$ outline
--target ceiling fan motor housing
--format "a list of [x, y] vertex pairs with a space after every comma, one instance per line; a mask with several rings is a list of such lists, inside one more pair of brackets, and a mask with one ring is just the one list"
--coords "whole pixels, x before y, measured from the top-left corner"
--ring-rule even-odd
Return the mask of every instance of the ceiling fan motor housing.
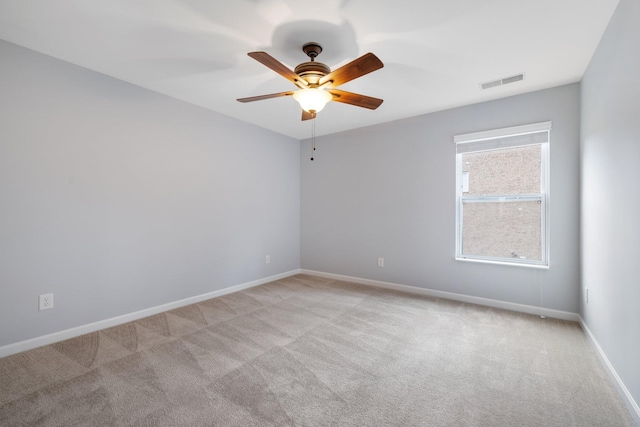
[[321, 77], [325, 76], [331, 72], [330, 68], [326, 65], [319, 62], [312, 61], [310, 62], [305, 62], [298, 65], [295, 69], [295, 73], [312, 85], [316, 85]]

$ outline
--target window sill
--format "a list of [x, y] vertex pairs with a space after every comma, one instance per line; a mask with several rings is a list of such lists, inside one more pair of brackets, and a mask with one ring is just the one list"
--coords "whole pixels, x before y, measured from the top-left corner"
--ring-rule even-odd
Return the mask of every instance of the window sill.
[[529, 268], [540, 269], [548, 269], [551, 267], [547, 264], [533, 264], [529, 263], [507, 262], [503, 261], [491, 260], [480, 259], [470, 258], [456, 257], [455, 260], [458, 261], [468, 262], [475, 263], [490, 264], [508, 266]]

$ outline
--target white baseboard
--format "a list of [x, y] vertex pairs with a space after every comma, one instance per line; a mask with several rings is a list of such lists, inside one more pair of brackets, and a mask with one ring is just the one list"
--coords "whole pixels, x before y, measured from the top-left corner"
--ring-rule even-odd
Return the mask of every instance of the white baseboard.
[[61, 331], [7, 345], [0, 347], [0, 357], [3, 357], [46, 345], [116, 326], [147, 317], [163, 312], [243, 290], [277, 280], [295, 275], [300, 273], [299, 269], [287, 272], [203, 294], [119, 316], [87, 324]]
[[598, 355], [606, 369], [621, 393], [632, 413], [635, 417], [635, 421], [640, 427], [640, 408], [608, 359], [606, 355], [593, 334], [582, 317], [580, 315], [579, 320], [581, 326], [589, 338], [596, 349]]
[[366, 285], [402, 291], [415, 294], [458, 301], [497, 308], [560, 319], [579, 322], [579, 314], [570, 312], [541, 307], [508, 302], [497, 300], [454, 293], [429, 289], [406, 285], [347, 276], [302, 269], [300, 273], [337, 280], [346, 281]]

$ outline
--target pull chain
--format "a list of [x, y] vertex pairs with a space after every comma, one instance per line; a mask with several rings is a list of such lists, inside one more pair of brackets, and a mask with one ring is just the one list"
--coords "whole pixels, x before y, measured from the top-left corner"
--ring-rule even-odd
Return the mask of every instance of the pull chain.
[[314, 159], [314, 154], [316, 149], [315, 136], [315, 123], [316, 119], [315, 116], [312, 120], [312, 151], [310, 160], [313, 161]]

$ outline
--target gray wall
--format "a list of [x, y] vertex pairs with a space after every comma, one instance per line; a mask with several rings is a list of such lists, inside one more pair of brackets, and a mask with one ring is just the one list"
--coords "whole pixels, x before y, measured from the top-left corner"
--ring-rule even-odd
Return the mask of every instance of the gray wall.
[[[306, 140], [301, 150], [301, 268], [306, 269], [414, 286], [578, 313], [579, 306], [579, 84], [573, 84], [556, 88], [426, 115], [414, 118], [318, 138], [315, 162], [309, 161], [310, 141]], [[455, 261], [455, 147], [452, 141], [453, 135], [545, 121], [553, 121], [550, 149], [551, 187], [551, 266], [548, 270]], [[376, 267], [377, 257], [385, 257], [385, 268]], [[385, 104], [380, 108], [394, 108]]]
[[[636, 0], [621, 0], [619, 5], [582, 81], [582, 126], [581, 133], [582, 187], [582, 317], [636, 402], [640, 403], [640, 224], [638, 217], [640, 210], [640, 192], [638, 188], [640, 148], [640, 48], [640, 3]], [[589, 288], [589, 303], [585, 301], [585, 288]]]
[[[299, 268], [299, 199], [300, 189], [299, 142], [55, 59], [0, 41], [0, 264], [0, 346], [286, 272]], [[37, 312], [38, 294], [54, 292], [55, 309]], [[271, 254], [271, 264], [265, 266], [264, 257]]]

